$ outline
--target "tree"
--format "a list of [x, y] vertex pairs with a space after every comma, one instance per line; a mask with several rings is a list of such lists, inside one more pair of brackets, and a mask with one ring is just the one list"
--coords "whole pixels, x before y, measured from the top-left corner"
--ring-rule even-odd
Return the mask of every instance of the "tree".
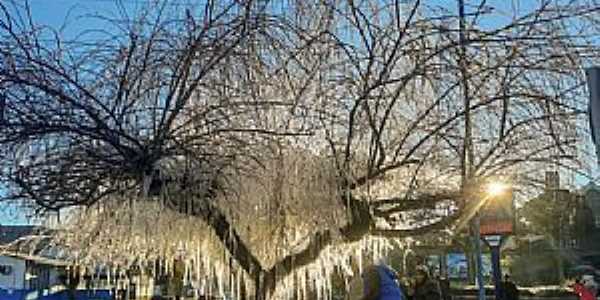
[[[504, 176], [517, 186], [528, 187], [547, 164], [571, 169], [580, 162], [578, 140], [585, 99], [581, 65], [597, 59], [597, 14], [600, 7], [592, 1], [543, 1], [525, 11], [515, 9], [505, 21], [481, 0], [467, 15], [464, 40], [458, 40], [454, 12], [419, 1], [203, 1], [187, 6], [158, 1], [133, 17], [126, 13], [126, 1], [120, 2], [122, 14], [115, 18], [102, 17], [107, 26], [91, 40], [62, 40], [60, 32], [33, 22], [28, 4], [0, 4], [0, 65], [2, 180], [5, 201], [25, 201], [44, 213], [74, 206], [92, 208], [84, 216], [95, 215], [80, 232], [66, 235], [88, 246], [106, 235], [121, 238], [105, 231], [109, 218], [117, 231], [129, 220], [130, 228], [153, 219], [137, 217], [157, 212], [169, 220], [181, 220], [181, 214], [194, 217], [180, 221], [201, 231], [207, 226], [231, 259], [253, 283], [257, 300], [266, 298], [333, 247], [372, 237], [397, 238], [464, 226], [479, 205], [479, 185], [490, 177]], [[152, 253], [152, 244], [142, 251]]]
[[[523, 207], [519, 209], [519, 215], [523, 216], [520, 222], [522, 225], [522, 230], [521, 234], [525, 235], [534, 234], [542, 235], [548, 240], [542, 240], [542, 244], [556, 251], [548, 251], [542, 247], [532, 255], [531, 246], [531, 241], [527, 241], [527, 253], [518, 260], [514, 268], [517, 273], [525, 274], [524, 278], [529, 281], [533, 280], [537, 280], [543, 283], [547, 283], [551, 281], [560, 283], [564, 278], [564, 263], [565, 257], [563, 249], [565, 243], [569, 243], [576, 239], [575, 228], [575, 218], [581, 197], [575, 193], [565, 189], [560, 189], [556, 188], [547, 188], [538, 196], [528, 201]], [[520, 268], [522, 261], [528, 261], [539, 260], [534, 268]], [[539, 251], [543, 249], [547, 251]]]
[[537, 234], [544, 235], [557, 243], [563, 241], [565, 236], [569, 234], [572, 228], [570, 220], [574, 218], [574, 214], [578, 205], [579, 196], [569, 191], [561, 189], [562, 190], [552, 190], [546, 191], [537, 197], [527, 202], [520, 210], [519, 214], [524, 216], [526, 220], [524, 226], [526, 232]]

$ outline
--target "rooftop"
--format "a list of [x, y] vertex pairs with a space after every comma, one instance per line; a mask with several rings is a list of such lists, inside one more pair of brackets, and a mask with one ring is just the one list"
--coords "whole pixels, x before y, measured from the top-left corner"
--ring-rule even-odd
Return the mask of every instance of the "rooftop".
[[4, 245], [12, 242], [23, 237], [35, 234], [41, 229], [37, 226], [27, 225], [0, 225], [0, 245]]

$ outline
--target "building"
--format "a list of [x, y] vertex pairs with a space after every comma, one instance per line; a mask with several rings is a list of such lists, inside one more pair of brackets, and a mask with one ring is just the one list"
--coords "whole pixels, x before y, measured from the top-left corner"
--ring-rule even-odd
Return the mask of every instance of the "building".
[[42, 245], [38, 242], [45, 240], [42, 232], [42, 228], [34, 226], [18, 226], [0, 226], [0, 299], [43, 299], [57, 292], [62, 284], [62, 278], [65, 269], [68, 264], [65, 261], [42, 256], [40, 251], [32, 248], [28, 242], [35, 240], [37, 245]]
[[583, 199], [576, 218], [576, 231], [579, 245], [578, 249], [584, 261], [595, 266], [596, 268], [600, 269], [600, 187], [592, 182], [590, 182], [582, 189], [581, 193]]
[[2, 253], [0, 256], [0, 289], [9, 290], [40, 290], [49, 289], [54, 286], [61, 284], [61, 277], [64, 273], [64, 268], [68, 265], [64, 261], [46, 258], [39, 256], [29, 255], [14, 253]]
[[[574, 275], [574, 270], [579, 267], [591, 265], [600, 270], [600, 187], [591, 183], [580, 189], [569, 189], [561, 187], [558, 172], [547, 172], [545, 180], [545, 186], [543, 192], [536, 197], [526, 202], [519, 210], [520, 229], [517, 237], [519, 249], [515, 252], [515, 275], [519, 273], [521, 281], [551, 283], [561, 282], [567, 276]], [[520, 268], [528, 263], [535, 262], [536, 270], [532, 271], [530, 267]], [[534, 240], [530, 237], [539, 237]]]
[[15, 241], [22, 238], [36, 234], [39, 230], [39, 227], [35, 226], [27, 225], [10, 225], [8, 226], [0, 224], [0, 245], [6, 245]]
[[600, 249], [600, 188], [592, 182], [578, 190], [571, 190], [561, 187], [558, 172], [547, 172], [545, 182], [545, 189], [539, 196], [529, 201], [525, 206], [532, 205], [528, 210], [524, 210], [526, 214], [531, 215], [539, 214], [546, 215], [546, 223], [542, 223], [548, 231], [538, 233], [544, 234], [551, 239], [555, 247], [567, 249], [579, 256], [592, 254]]

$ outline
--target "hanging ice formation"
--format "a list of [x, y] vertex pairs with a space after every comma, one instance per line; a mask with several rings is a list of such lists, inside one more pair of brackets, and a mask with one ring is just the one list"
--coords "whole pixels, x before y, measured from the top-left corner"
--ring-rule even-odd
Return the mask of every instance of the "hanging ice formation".
[[[226, 296], [233, 299], [251, 298], [254, 292], [254, 282], [223, 247], [213, 231], [197, 219], [180, 215], [161, 209], [160, 205], [139, 202], [135, 204], [138, 208], [137, 214], [129, 214], [127, 210], [114, 209], [110, 211], [101, 209], [94, 213], [75, 217], [67, 223], [73, 230], [68, 227], [57, 238], [59, 244], [65, 245], [77, 255], [70, 258], [92, 270], [101, 269], [106, 271], [106, 284], [112, 286], [123, 283], [127, 275], [125, 271], [135, 266], [141, 270], [141, 274], [150, 278], [158, 278], [164, 275], [172, 276], [175, 266], [173, 262], [178, 257], [183, 258], [185, 284], [192, 287], [198, 295]], [[348, 287], [349, 278], [363, 271], [365, 265], [384, 257], [392, 246], [392, 240], [368, 236], [354, 243], [333, 243], [322, 250], [320, 256], [311, 263], [293, 270], [283, 278], [279, 278], [270, 299], [311, 299], [324, 300], [333, 299], [334, 293], [333, 276], [341, 278], [343, 286]], [[297, 230], [289, 233], [295, 246], [276, 252], [285, 254], [301, 250], [307, 244], [298, 240], [301, 235]], [[278, 257], [261, 258], [267, 262], [274, 262]]]

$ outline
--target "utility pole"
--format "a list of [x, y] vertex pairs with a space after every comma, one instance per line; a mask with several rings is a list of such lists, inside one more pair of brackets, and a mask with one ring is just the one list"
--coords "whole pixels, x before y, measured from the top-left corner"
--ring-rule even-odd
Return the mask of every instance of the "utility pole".
[[[465, 9], [464, 0], [458, 0], [459, 20], [459, 41], [460, 49], [459, 64], [460, 66], [464, 105], [465, 112], [464, 113], [465, 118], [464, 127], [464, 142], [462, 156], [462, 167], [463, 189], [472, 189], [473, 164], [472, 131], [470, 104], [470, 97], [468, 79], [468, 74], [466, 57], [465, 18]], [[481, 241], [479, 223], [479, 214], [477, 211], [471, 223], [471, 230], [476, 258], [476, 264], [478, 291], [478, 300], [485, 300], [485, 290], [483, 280], [481, 250]], [[471, 202], [475, 199], [469, 199]]]
[[491, 255], [493, 276], [494, 286], [495, 300], [502, 300], [502, 281], [501, 283], [502, 274], [500, 262], [500, 257], [501, 247], [503, 243], [504, 239], [504, 235], [498, 234], [500, 235], [492, 235], [484, 236], [487, 244], [491, 250]]
[[476, 213], [473, 223], [472, 229], [474, 233], [473, 241], [476, 258], [476, 270], [477, 274], [476, 274], [478, 290], [478, 300], [485, 300], [485, 288], [483, 280], [482, 265], [483, 267], [482, 258], [481, 245], [480, 226], [480, 222], [479, 213]]

